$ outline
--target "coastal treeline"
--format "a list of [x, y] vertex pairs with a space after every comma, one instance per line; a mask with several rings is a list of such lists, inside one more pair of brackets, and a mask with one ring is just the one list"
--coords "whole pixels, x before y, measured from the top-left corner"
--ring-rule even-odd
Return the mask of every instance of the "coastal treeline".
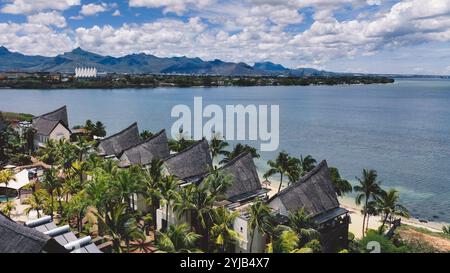
[[[111, 243], [113, 252], [232, 252], [234, 244], [239, 238], [239, 234], [233, 230], [233, 224], [238, 214], [215, 204], [224, 198], [224, 194], [232, 181], [218, 167], [210, 169], [208, 177], [200, 183], [181, 187], [175, 177], [164, 172], [163, 161], [155, 159], [145, 168], [138, 166], [119, 168], [117, 161], [98, 156], [95, 152], [97, 134], [106, 135], [106, 129], [101, 122], [88, 121], [82, 126], [76, 126], [86, 130], [74, 140], [47, 141], [46, 146], [35, 151], [7, 150], [17, 142], [27, 142], [24, 138], [14, 134], [7, 121], [1, 131], [1, 151], [9, 156], [2, 159], [2, 166], [12, 162], [15, 153], [34, 158], [46, 166], [40, 183], [27, 186], [31, 193], [27, 201], [27, 213], [36, 212], [38, 216], [50, 215], [57, 224], [68, 224], [82, 234], [103, 238]], [[408, 212], [399, 202], [399, 193], [395, 190], [382, 190], [376, 170], [364, 170], [358, 179], [359, 183], [353, 186], [349, 181], [341, 177], [337, 168], [330, 168], [331, 176], [338, 195], [342, 196], [351, 192], [356, 192], [356, 203], [363, 205], [363, 238], [358, 239], [350, 232], [348, 249], [341, 249], [341, 253], [359, 253], [370, 252], [366, 243], [373, 241], [379, 242], [384, 252], [416, 252], [435, 251], [420, 244], [413, 245], [401, 239], [398, 235], [386, 236], [386, 231], [391, 228], [397, 215], [407, 216]], [[258, 200], [248, 207], [249, 229], [267, 236], [266, 253], [321, 253], [320, 240], [316, 225], [302, 209], [290, 212], [286, 224], [279, 225], [265, 202]], [[317, 162], [311, 155], [295, 157], [283, 151], [275, 159], [267, 161], [268, 169], [263, 176], [267, 179], [273, 177], [280, 180], [279, 192], [284, 184], [299, 183], [299, 178], [315, 168]], [[260, 157], [256, 149], [243, 143], [232, 146], [216, 134], [209, 143], [211, 156], [221, 165], [229, 162], [244, 152], [249, 152], [254, 159]], [[156, 229], [156, 214], [159, 207], [166, 207], [165, 214], [171, 206], [177, 218], [187, 212], [192, 215], [191, 224], [169, 225], [160, 230]], [[170, 150], [177, 152], [188, 147], [194, 142], [181, 131], [179, 136], [169, 141]], [[150, 208], [148, 214], [135, 210], [138, 195], [143, 197]], [[369, 229], [367, 223], [373, 216], [380, 216], [382, 220], [378, 230]], [[1, 170], [0, 183], [6, 183], [14, 177], [10, 170]], [[9, 215], [14, 209], [14, 203], [10, 201], [0, 205], [3, 214]], [[145, 138], [153, 134], [145, 130], [140, 136]]]
[[393, 83], [394, 79], [386, 77], [376, 76], [337, 76], [317, 77], [313, 76], [301, 77], [292, 77], [250, 76], [221, 76], [199, 75], [126, 75], [116, 74], [108, 75], [91, 79], [77, 79], [72, 76], [54, 75], [42, 75], [26, 74], [17, 77], [9, 78], [0, 78], [0, 88], [32, 89], [36, 88], [43, 89], [68, 89], [75, 88], [79, 89], [98, 88], [143, 88], [166, 87], [209, 87], [232, 86], [297, 86], [320, 85], [362, 84], [384, 84]]

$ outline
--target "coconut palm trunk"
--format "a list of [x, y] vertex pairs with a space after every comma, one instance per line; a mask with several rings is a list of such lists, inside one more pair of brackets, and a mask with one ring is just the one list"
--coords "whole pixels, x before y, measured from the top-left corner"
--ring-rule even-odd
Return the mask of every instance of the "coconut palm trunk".
[[368, 201], [369, 201], [367, 197], [366, 196], [365, 205], [365, 206], [363, 210], [364, 212], [363, 220], [362, 231], [362, 237], [364, 237], [365, 233], [365, 226], [366, 222], [367, 212]]
[[280, 184], [278, 190], [279, 193], [281, 190], [282, 185], [283, 181], [283, 174], [281, 171], [280, 176]]

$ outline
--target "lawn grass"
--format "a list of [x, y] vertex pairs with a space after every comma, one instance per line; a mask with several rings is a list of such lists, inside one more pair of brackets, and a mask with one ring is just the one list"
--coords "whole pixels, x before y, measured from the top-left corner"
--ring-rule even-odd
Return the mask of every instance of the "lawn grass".
[[34, 116], [30, 114], [24, 113], [5, 112], [0, 112], [5, 120], [12, 120], [27, 121], [31, 122], [31, 121]]

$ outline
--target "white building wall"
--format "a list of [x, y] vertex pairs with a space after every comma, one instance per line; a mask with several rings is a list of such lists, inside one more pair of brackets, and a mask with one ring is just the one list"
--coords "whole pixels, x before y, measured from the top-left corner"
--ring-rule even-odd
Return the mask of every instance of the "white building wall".
[[[179, 219], [173, 211], [171, 207], [169, 207], [169, 212], [168, 217], [169, 215], [168, 225], [179, 225], [183, 223], [187, 223], [188, 225], [190, 224], [186, 217], [184, 216]], [[163, 219], [166, 219], [166, 207], [165, 205], [163, 206], [157, 210], [157, 230], [159, 230], [163, 227], [162, 226]]]
[[70, 138], [70, 131], [60, 123], [53, 129], [53, 130], [50, 134], [49, 139], [53, 140], [58, 141], [62, 139], [69, 140]]
[[75, 77], [80, 78], [84, 78], [97, 77], [97, 69], [92, 67], [93, 68], [83, 67], [79, 67], [75, 68]]
[[[235, 251], [237, 253], [263, 253], [265, 250], [265, 236], [262, 236], [256, 229], [253, 235], [253, 244], [251, 241], [252, 235], [248, 227], [248, 223], [246, 219], [239, 217], [235, 220], [233, 227], [236, 232], [240, 235], [240, 238], [236, 244]], [[250, 246], [252, 243], [252, 249], [250, 252]]]
[[267, 205], [271, 208], [277, 213], [287, 216], [288, 214], [288, 212], [286, 208], [283, 203], [282, 203], [280, 198], [276, 198], [274, 199]]

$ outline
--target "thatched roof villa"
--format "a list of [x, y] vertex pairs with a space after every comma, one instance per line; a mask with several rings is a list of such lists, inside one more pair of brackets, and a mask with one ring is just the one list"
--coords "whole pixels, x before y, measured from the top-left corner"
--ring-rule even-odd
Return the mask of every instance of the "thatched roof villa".
[[120, 162], [119, 165], [121, 167], [128, 167], [132, 165], [140, 165], [144, 166], [150, 164], [153, 159], [160, 159], [162, 160], [169, 157], [170, 153], [167, 136], [165, 130], [164, 130], [143, 141], [123, 151], [119, 157]]
[[60, 108], [53, 111], [33, 118], [32, 121], [32, 125], [35, 131], [34, 140], [34, 144], [35, 148], [44, 147], [47, 140], [69, 139], [71, 132], [69, 128], [68, 116], [67, 112], [67, 108], [68, 107], [64, 106]]
[[348, 211], [340, 206], [334, 186], [331, 180], [330, 171], [325, 160], [324, 160], [310, 172], [301, 178], [298, 182], [292, 184], [270, 198], [268, 202], [269, 206], [277, 213], [281, 216], [287, 216], [289, 211], [293, 212], [303, 208], [305, 211], [318, 226], [318, 230], [321, 234], [321, 239], [322, 247], [324, 252], [335, 252], [347, 247], [349, 218]]
[[165, 165], [168, 172], [186, 183], [193, 182], [197, 182], [203, 179], [212, 167], [212, 160], [207, 140], [201, 140], [182, 151], [176, 154], [172, 155], [165, 160]]
[[226, 195], [226, 199], [233, 203], [239, 202], [240, 203], [249, 201], [259, 196], [263, 196], [269, 191], [261, 187], [261, 183], [251, 154], [247, 152], [240, 155], [229, 162], [221, 168], [223, 172], [231, 176], [233, 181], [232, 185], [228, 188], [225, 194]]
[[98, 155], [108, 157], [111, 156], [116, 156], [120, 155], [123, 151], [140, 143], [139, 130], [136, 122], [128, 127], [121, 131], [117, 133], [105, 138], [101, 140], [97, 148], [98, 150]]

